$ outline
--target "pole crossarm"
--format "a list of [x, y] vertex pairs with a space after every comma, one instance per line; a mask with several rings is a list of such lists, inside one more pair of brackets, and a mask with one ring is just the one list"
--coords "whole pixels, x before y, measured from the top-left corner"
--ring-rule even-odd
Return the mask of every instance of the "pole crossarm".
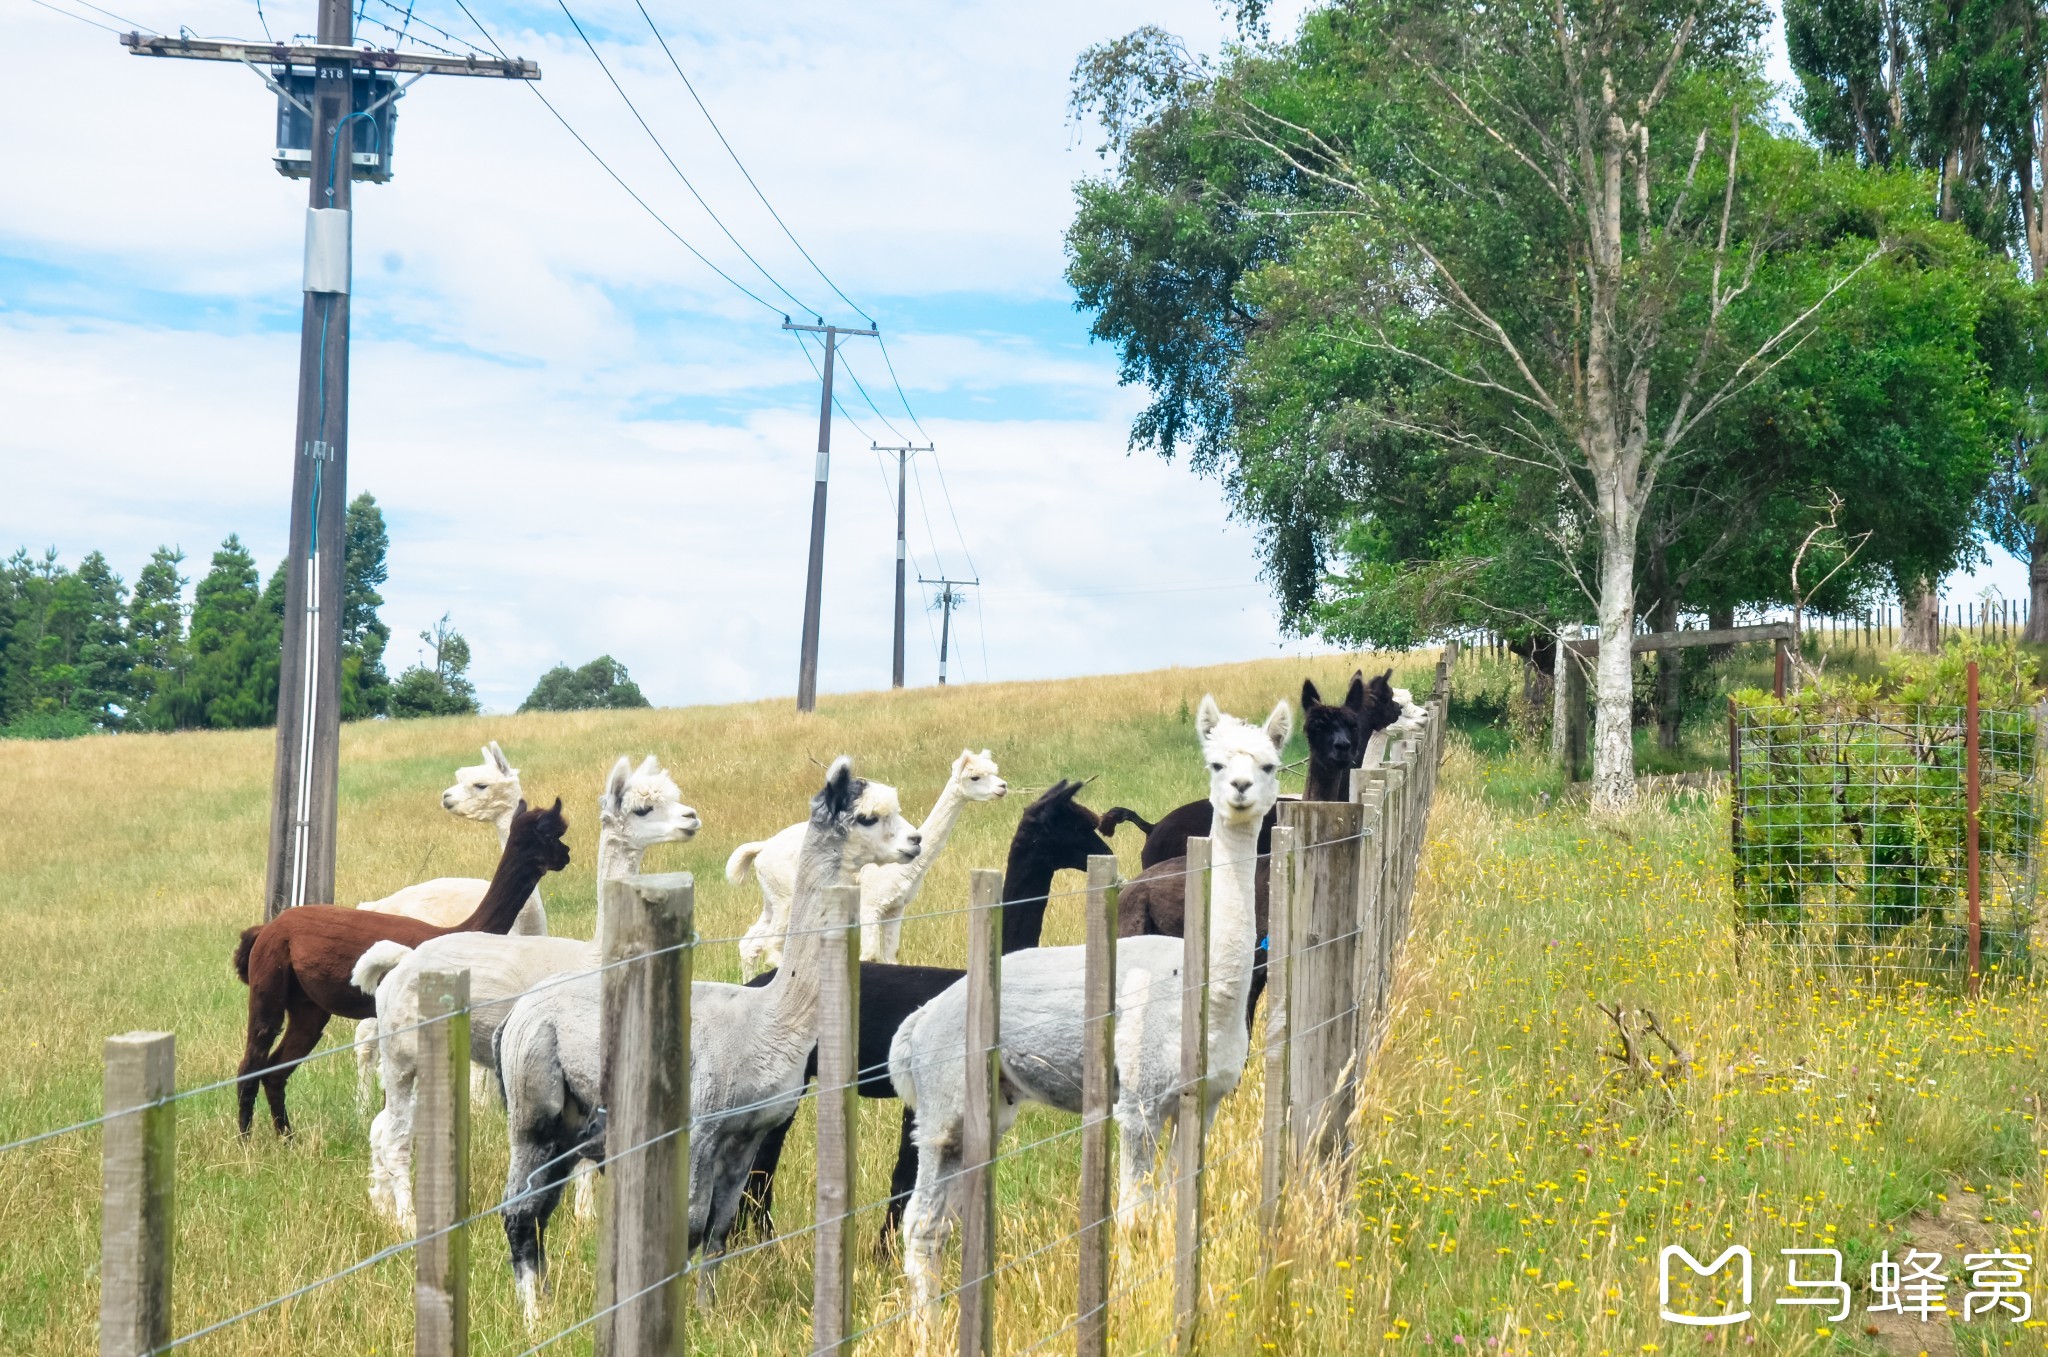
[[293, 66], [312, 66], [321, 61], [345, 61], [369, 70], [527, 80], [541, 79], [539, 65], [528, 59], [446, 55], [319, 43], [287, 44], [191, 38], [130, 32], [119, 35], [120, 42], [132, 55]]
[[[1632, 636], [1631, 652], [1640, 653], [1707, 645], [1724, 645], [1760, 641], [1791, 641], [1796, 639], [1796, 628], [1789, 621], [1727, 628], [1650, 633]], [[1599, 642], [1596, 637], [1565, 642], [1574, 654], [1589, 656], [1597, 655]]]
[[846, 327], [823, 324], [794, 324], [788, 317], [784, 316], [781, 328], [786, 331], [797, 331], [815, 333], [828, 333], [839, 336], [879, 337], [879, 327], [859, 328]]

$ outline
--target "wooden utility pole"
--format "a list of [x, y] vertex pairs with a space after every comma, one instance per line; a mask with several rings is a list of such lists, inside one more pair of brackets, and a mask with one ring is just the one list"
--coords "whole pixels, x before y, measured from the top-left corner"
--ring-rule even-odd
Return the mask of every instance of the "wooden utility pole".
[[941, 590], [937, 605], [942, 609], [942, 626], [940, 646], [938, 683], [942, 686], [946, 683], [950, 633], [950, 618], [952, 611], [963, 602], [964, 598], [958, 591], [963, 588], [978, 586], [978, 579], [962, 581], [941, 577], [933, 579], [920, 576], [919, 583], [939, 586]]
[[814, 489], [800, 655], [800, 669], [797, 704], [800, 712], [809, 712], [815, 709], [825, 525], [829, 468], [834, 363], [837, 341], [840, 336], [878, 337], [878, 328], [855, 329], [822, 324], [796, 325], [785, 316], [782, 326], [783, 330], [824, 334], [824, 359], [821, 372], [822, 388], [818, 441], [814, 471]]
[[908, 456], [917, 452], [932, 450], [932, 443], [921, 447], [910, 445], [887, 447], [871, 443], [877, 452], [895, 452], [899, 461], [896, 501], [896, 530], [894, 620], [892, 666], [892, 688], [901, 689], [905, 684], [906, 608], [906, 574], [907, 552], [906, 527], [906, 469]]
[[[351, 0], [316, 0], [315, 43], [295, 45], [126, 33], [120, 40], [134, 55], [235, 62], [253, 69], [280, 100], [280, 140], [294, 110], [310, 122], [310, 140], [303, 156], [310, 198], [305, 244], [301, 342], [270, 832], [265, 901], [267, 918], [297, 904], [332, 901], [336, 851], [340, 662], [347, 465], [352, 179], [388, 180], [391, 149], [375, 133], [394, 124], [377, 112], [405, 92], [399, 85], [378, 97], [374, 73], [454, 74], [537, 81], [539, 69], [530, 62], [355, 48]], [[368, 167], [358, 164], [358, 122], [367, 126]], [[295, 174], [299, 160], [279, 146], [278, 168]], [[294, 69], [312, 69], [310, 86]]]

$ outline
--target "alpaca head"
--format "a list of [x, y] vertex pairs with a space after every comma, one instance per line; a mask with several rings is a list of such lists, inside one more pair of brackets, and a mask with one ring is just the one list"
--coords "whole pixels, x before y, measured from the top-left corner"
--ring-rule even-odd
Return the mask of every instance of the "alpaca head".
[[681, 802], [679, 788], [651, 753], [636, 769], [629, 757], [621, 756], [611, 771], [600, 804], [601, 823], [606, 831], [622, 836], [630, 851], [639, 854], [656, 844], [687, 841], [699, 831], [700, 821], [697, 811]]
[[817, 844], [839, 842], [838, 876], [843, 883], [852, 884], [860, 868], [872, 864], [901, 864], [916, 859], [921, 847], [921, 832], [903, 817], [896, 788], [854, 777], [850, 759], [842, 755], [832, 763], [823, 789], [812, 799], [810, 823], [803, 848], [807, 856]]
[[[1086, 871], [1090, 855], [1112, 855], [1114, 850], [1099, 831], [1100, 816], [1074, 799], [1085, 783], [1062, 779], [1025, 808], [1013, 838], [1013, 856], [1027, 853], [1029, 861], [1048, 871], [1067, 870]], [[1014, 862], [1006, 876], [1015, 875], [1021, 864]]]
[[445, 809], [456, 815], [482, 823], [497, 824], [507, 819], [522, 799], [519, 770], [511, 766], [497, 743], [493, 741], [482, 748], [483, 761], [479, 765], [457, 769], [456, 782], [443, 792], [441, 802]]
[[1302, 692], [1303, 729], [1312, 754], [1318, 762], [1335, 767], [1350, 768], [1360, 766], [1368, 734], [1364, 724], [1367, 705], [1367, 688], [1361, 673], [1355, 673], [1343, 704], [1325, 704], [1312, 680], [1304, 680]]
[[1284, 700], [1277, 704], [1262, 727], [1222, 713], [1212, 696], [1205, 695], [1198, 712], [1197, 731], [1210, 774], [1210, 800], [1218, 822], [1248, 828], [1259, 824], [1277, 800], [1280, 754], [1293, 730], [1292, 713]]
[[968, 801], [987, 801], [1001, 798], [1007, 794], [1007, 783], [1001, 776], [989, 750], [985, 749], [978, 754], [964, 748], [952, 766], [952, 777]]
[[514, 808], [505, 851], [507, 857], [517, 854], [529, 857], [546, 872], [560, 871], [570, 864], [570, 852], [564, 840], [568, 826], [562, 812], [562, 801], [557, 797], [552, 807], [529, 809], [522, 799]]
[[[1386, 670], [1363, 687], [1363, 727], [1367, 739], [1401, 720], [1403, 713], [1402, 690], [1395, 689], [1391, 683], [1392, 667]], [[1354, 678], [1354, 691], [1362, 675], [1361, 670]]]

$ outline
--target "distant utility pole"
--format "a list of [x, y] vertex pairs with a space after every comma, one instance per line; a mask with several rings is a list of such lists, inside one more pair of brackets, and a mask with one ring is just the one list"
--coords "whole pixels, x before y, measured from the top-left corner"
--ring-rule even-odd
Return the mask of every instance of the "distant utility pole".
[[942, 628], [940, 649], [938, 682], [942, 687], [946, 683], [951, 614], [965, 599], [958, 591], [964, 588], [978, 586], [978, 579], [961, 581], [946, 578], [928, 579], [920, 575], [919, 583], [940, 586], [941, 591], [935, 605], [942, 610]]
[[[352, 0], [316, 0], [316, 42], [302, 45], [123, 33], [120, 40], [134, 55], [231, 62], [247, 65], [278, 98], [278, 171], [310, 180], [310, 200], [305, 241], [301, 350], [265, 917], [299, 904], [334, 900], [349, 359], [352, 180], [389, 180], [396, 100], [424, 74], [449, 74], [538, 81], [541, 73], [532, 62], [355, 48]], [[358, 152], [355, 123], [367, 123], [368, 150]], [[414, 77], [399, 86], [397, 72]]]
[[797, 705], [800, 712], [810, 712], [815, 708], [825, 522], [829, 465], [834, 357], [839, 336], [878, 337], [878, 328], [857, 329], [822, 324], [807, 325], [793, 324], [786, 315], [781, 328], [787, 331], [818, 333], [825, 335], [819, 432], [814, 474], [814, 490], [801, 647], [799, 685]]
[[885, 446], [870, 444], [879, 452], [894, 452], [900, 461], [896, 501], [895, 597], [892, 672], [892, 687], [899, 689], [905, 686], [906, 596], [906, 566], [907, 554], [905, 506], [905, 470], [908, 456], [921, 451], [931, 451], [934, 445], [928, 443], [922, 447], [914, 445]]

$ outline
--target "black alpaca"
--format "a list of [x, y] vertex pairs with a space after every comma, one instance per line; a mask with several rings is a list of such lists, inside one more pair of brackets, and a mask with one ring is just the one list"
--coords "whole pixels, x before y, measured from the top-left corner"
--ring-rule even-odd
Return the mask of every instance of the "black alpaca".
[[[1073, 798], [1084, 784], [1062, 780], [1025, 809], [1012, 839], [1004, 874], [1003, 953], [1038, 946], [1046, 904], [1057, 870], [1086, 871], [1088, 856], [1114, 852], [1098, 831], [1099, 817]], [[897, 1030], [912, 1013], [951, 986], [965, 973], [957, 968], [861, 962], [857, 1048], [858, 1092], [864, 1098], [896, 1098], [888, 1071], [889, 1050]], [[741, 1210], [742, 1223], [754, 1222], [763, 1237], [771, 1236], [773, 1179], [792, 1119], [769, 1132], [753, 1164]], [[886, 1248], [899, 1229], [904, 1204], [915, 1183], [917, 1156], [911, 1137], [912, 1115], [907, 1107], [902, 1113], [898, 1152], [879, 1240]], [[816, 1076], [817, 1056], [814, 1048], [806, 1068], [806, 1080]], [[765, 985], [775, 972], [769, 971], [746, 982], [753, 986]]]
[[[1348, 801], [1350, 771], [1361, 766], [1369, 737], [1399, 720], [1401, 709], [1392, 692], [1391, 668], [1367, 683], [1361, 670], [1354, 673], [1342, 704], [1324, 704], [1313, 682], [1305, 679], [1302, 690], [1303, 728], [1311, 752], [1304, 801]], [[1209, 834], [1213, 811], [1206, 798], [1175, 808], [1153, 824], [1127, 808], [1115, 807], [1102, 815], [1101, 830], [1107, 836], [1121, 823], [1132, 823], [1147, 834], [1140, 860], [1145, 869], [1185, 857], [1187, 839]], [[1270, 851], [1270, 832], [1277, 819], [1277, 807], [1262, 824], [1257, 847], [1262, 856]], [[1178, 923], [1168, 935], [1179, 936]]]

